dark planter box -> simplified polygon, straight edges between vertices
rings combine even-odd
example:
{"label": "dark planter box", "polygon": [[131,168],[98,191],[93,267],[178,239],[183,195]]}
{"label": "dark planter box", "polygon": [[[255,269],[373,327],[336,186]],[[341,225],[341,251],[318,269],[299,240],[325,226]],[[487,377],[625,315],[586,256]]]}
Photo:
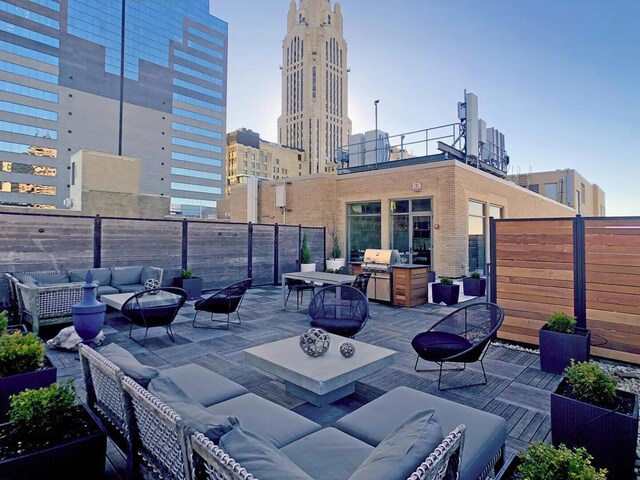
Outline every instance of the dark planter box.
{"label": "dark planter box", "polygon": [[195,299],[200,299],[202,296],[202,278],[198,277],[187,278],[177,277],[174,280],[174,286],[178,287],[186,291],[188,299],[192,300]]}
{"label": "dark planter box", "polygon": [[433,303],[439,303],[443,302],[447,305],[450,305],[458,303],[459,295],[459,285],[444,285],[440,283],[434,283],[432,286]]}
{"label": "dark planter box", "polygon": [[0,377],[0,421],[6,420],[9,407],[9,396],[20,392],[28,388],[35,389],[48,386],[56,382],[57,376],[57,368],[52,365],[49,359],[45,355],[45,362],[46,368],[37,371],[4,377]]}
{"label": "dark planter box", "polygon": [[607,478],[618,480],[635,479],[634,467],[636,455],[636,446],[638,431],[638,396],[627,392],[617,391],[618,396],[632,398],[634,403],[633,415],[629,415],[613,411],[564,396],[558,393],[566,383],[564,379],[551,397],[551,413],[552,443],[557,446],[562,443],[571,448],[582,446],[594,457],[593,464],[599,468],[608,468]]}
{"label": "dark planter box", "polygon": [[464,295],[469,296],[484,296],[486,289],[486,278],[480,278],[478,279],[469,277],[465,277],[463,280],[463,291]]}
{"label": "dark planter box", "polygon": [[54,446],[40,451],[17,457],[0,461],[0,478],[8,480],[58,478],[83,480],[88,479],[99,479],[104,478],[106,451],[106,430],[100,421],[83,404],[84,410],[96,427],[96,432],[88,436]]}
{"label": "dark planter box", "polygon": [[576,362],[589,360],[591,332],[587,329],[575,328],[577,334],[571,334],[555,332],[546,329],[546,324],[539,331],[539,346],[541,369],[544,371],[558,374],[562,374],[564,369],[570,365],[570,360],[573,358]]}

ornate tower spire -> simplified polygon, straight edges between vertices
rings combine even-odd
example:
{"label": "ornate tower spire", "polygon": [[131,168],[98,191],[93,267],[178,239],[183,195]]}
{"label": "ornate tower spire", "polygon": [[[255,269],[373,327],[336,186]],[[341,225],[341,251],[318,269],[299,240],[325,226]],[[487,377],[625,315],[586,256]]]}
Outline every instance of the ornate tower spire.
{"label": "ornate tower spire", "polygon": [[278,139],[281,144],[305,150],[309,159],[310,173],[333,172],[337,166],[334,162],[336,149],[348,143],[348,137],[351,133],[351,122],[348,117],[348,85],[347,46],[343,36],[343,21],[340,5],[336,3],[332,11],[331,0],[300,0],[300,4],[291,0],[287,20],[287,34],[283,42],[282,79],[282,113],[278,120]]}

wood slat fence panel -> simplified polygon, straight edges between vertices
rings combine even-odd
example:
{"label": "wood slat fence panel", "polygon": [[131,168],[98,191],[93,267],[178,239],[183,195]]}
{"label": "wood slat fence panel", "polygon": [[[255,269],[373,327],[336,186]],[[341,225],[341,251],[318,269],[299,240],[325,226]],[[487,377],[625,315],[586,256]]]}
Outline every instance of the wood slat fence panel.
{"label": "wood slat fence panel", "polygon": [[114,267],[140,265],[148,265],[163,268],[163,285],[172,285],[173,277],[179,276],[181,265],[182,222],[170,220],[144,220],[102,218],[101,267]]}
{"label": "wood slat fence panel", "polygon": [[636,363],[640,363],[640,275],[640,219],[585,219],[585,245],[587,324],[592,331],[592,354],[603,357]]}
{"label": "wood slat fence panel", "polygon": [[323,229],[313,228],[302,228],[302,231],[307,233],[309,249],[312,257],[312,263],[316,263],[316,271],[324,271],[324,264],[325,260],[324,255],[325,254],[324,249],[325,234]]}
{"label": "wood slat fence panel", "polygon": [[495,256],[496,292],[497,302],[506,310],[504,323],[498,334],[500,338],[538,345],[538,331],[550,314],[560,310],[574,316],[574,271],[573,218],[548,220],[512,220],[496,222],[496,251]]}
{"label": "wood slat fence panel", "polygon": [[257,285],[272,284],[274,279],[274,254],[275,228],[271,225],[253,225],[252,250],[252,265],[253,285]]}
{"label": "wood slat fence panel", "polygon": [[298,263],[299,250],[298,241],[299,230],[298,227],[288,226],[279,226],[278,249],[279,268],[278,275],[278,282],[281,282],[281,274],[286,273],[295,272],[300,270]]}

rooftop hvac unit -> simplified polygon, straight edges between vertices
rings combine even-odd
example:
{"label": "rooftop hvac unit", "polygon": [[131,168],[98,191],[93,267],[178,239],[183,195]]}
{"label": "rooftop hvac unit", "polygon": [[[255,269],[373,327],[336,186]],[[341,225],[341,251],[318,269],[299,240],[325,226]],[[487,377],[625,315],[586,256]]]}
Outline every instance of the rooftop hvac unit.
{"label": "rooftop hvac unit", "polygon": [[274,206],[279,207],[286,207],[286,190],[284,185],[279,185],[281,186],[276,186],[276,197],[275,199],[276,205]]}

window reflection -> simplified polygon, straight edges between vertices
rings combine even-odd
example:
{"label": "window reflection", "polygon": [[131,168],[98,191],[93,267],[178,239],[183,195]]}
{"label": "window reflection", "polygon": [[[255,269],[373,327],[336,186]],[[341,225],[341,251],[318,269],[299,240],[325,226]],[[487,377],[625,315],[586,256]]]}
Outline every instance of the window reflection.
{"label": "window reflection", "polygon": [[12,182],[1,182],[0,187],[0,191],[8,193],[30,194],[41,195],[56,195],[58,189],[54,186],[48,185],[37,185],[24,183]]}
{"label": "window reflection", "polygon": [[55,177],[57,174],[57,168],[53,167],[44,166],[38,165],[34,165],[4,161],[1,164],[1,170],[5,172],[13,173],[28,174],[42,176]]}

